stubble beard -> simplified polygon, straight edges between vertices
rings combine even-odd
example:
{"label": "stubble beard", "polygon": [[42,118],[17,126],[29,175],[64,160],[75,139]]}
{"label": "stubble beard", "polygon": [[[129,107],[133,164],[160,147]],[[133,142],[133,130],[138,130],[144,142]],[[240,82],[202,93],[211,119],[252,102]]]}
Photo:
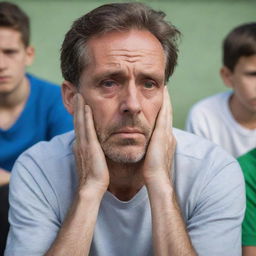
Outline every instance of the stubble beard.
{"label": "stubble beard", "polygon": [[[96,128],[98,138],[104,153],[107,158],[114,162],[122,164],[130,164],[137,163],[143,159],[145,155],[149,141],[151,133],[151,129],[142,124],[143,123],[139,120],[131,117],[123,119],[119,124],[115,124],[110,127],[105,131],[103,132]],[[136,128],[143,132],[145,139],[143,143],[136,140],[132,138],[128,138],[120,140],[113,140],[112,134],[127,126]]]}

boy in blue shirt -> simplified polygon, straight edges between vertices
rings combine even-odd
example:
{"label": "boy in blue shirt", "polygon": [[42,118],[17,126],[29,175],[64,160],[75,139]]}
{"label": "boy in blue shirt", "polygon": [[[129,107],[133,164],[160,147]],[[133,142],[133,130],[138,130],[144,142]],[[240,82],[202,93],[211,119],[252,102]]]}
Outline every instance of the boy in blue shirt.
{"label": "boy in blue shirt", "polygon": [[1,224],[0,249],[0,256],[6,239],[5,234],[8,229],[7,219],[8,205],[8,199],[2,195],[7,195],[11,169],[16,159],[23,151],[39,141],[45,140],[49,140],[56,135],[69,131],[73,128],[72,119],[64,107],[62,101],[60,87],[31,75],[25,73],[26,67],[32,63],[34,55],[34,51],[33,47],[29,45],[30,29],[29,18],[19,7],[11,3],[1,1],[0,6],[0,182],[1,200],[0,222],[4,221],[5,224]]}

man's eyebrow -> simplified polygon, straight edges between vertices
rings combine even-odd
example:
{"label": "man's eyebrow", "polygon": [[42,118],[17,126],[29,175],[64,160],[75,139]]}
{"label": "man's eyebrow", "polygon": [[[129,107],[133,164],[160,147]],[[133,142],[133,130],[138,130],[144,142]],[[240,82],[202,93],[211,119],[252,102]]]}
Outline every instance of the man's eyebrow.
{"label": "man's eyebrow", "polygon": [[[92,78],[93,83],[97,83],[104,79],[111,78],[117,78],[124,79],[128,77],[127,71],[117,67],[113,68],[111,68],[97,72]],[[137,70],[136,73],[136,77],[139,79],[151,79],[156,81],[159,83],[163,83],[165,79],[165,73],[158,70],[150,70],[144,69],[142,70]]]}
{"label": "man's eyebrow", "polygon": [[142,78],[147,78],[155,80],[160,83],[162,83],[164,81],[165,77],[164,78],[164,73],[162,74],[158,72],[142,71],[143,72],[138,72],[138,77],[144,79]]}
{"label": "man's eyebrow", "polygon": [[108,71],[101,72],[97,74],[95,74],[94,78],[93,76],[93,81],[99,81],[105,78],[114,77],[118,77],[116,76],[124,77],[128,75],[123,71],[121,70],[106,70]]}

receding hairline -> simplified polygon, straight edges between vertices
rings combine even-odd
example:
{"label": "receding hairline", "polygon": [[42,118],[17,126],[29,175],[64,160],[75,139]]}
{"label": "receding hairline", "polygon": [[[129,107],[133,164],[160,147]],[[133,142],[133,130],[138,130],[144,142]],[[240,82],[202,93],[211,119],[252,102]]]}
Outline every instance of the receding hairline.
{"label": "receding hairline", "polygon": [[[146,28],[141,28],[133,27],[135,28],[130,28],[122,30],[112,30],[102,33],[96,34],[89,38],[81,47],[84,47],[83,53],[80,57],[80,61],[84,61],[84,67],[81,73],[81,77],[84,72],[85,72],[93,57],[92,54],[92,48],[94,44],[92,43],[96,42],[96,43],[103,38],[108,36],[110,34],[124,34],[138,31],[139,32],[146,32],[151,35],[150,40],[155,39],[155,42],[157,42],[159,47],[155,49],[161,49],[163,53],[164,63],[164,67],[165,69],[167,63],[168,53],[161,43],[159,39],[149,30]],[[138,51],[143,51],[143,46],[140,50],[139,48]],[[133,50],[131,50],[131,55],[133,55]],[[129,51],[127,51],[127,55],[129,55]],[[123,41],[123,38],[119,40]],[[125,47],[123,50],[126,51]],[[162,71],[165,72],[165,71],[166,70]],[[85,56],[86,53],[86,58]]]}

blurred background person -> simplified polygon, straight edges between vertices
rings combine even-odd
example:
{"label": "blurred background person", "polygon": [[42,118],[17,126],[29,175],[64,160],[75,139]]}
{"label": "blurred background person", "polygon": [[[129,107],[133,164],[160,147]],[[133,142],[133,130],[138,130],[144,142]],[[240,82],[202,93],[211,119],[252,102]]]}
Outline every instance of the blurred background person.
{"label": "blurred background person", "polygon": [[43,140],[49,140],[56,135],[69,131],[73,128],[72,118],[65,109],[62,102],[60,87],[51,83],[26,73],[26,67],[32,64],[34,56],[34,49],[30,44],[30,30],[29,17],[17,5],[7,2],[0,2],[0,194],[0,255],[3,254],[7,234],[9,226],[7,221],[8,207],[8,185],[12,168],[15,161],[20,154],[26,149],[36,143]]}
{"label": "blurred background person", "polygon": [[246,185],[246,213],[242,228],[242,235],[243,255],[248,256],[256,255],[256,157],[256,62],[256,23],[246,23],[235,28],[228,34],[223,43],[223,66],[220,71],[221,76],[225,84],[232,90],[209,97],[200,101],[192,107],[187,120],[186,129],[191,132],[209,139],[221,146],[238,159],[244,174]]}
{"label": "blurred background person", "polygon": [[223,66],[220,71],[223,81],[231,90],[209,97],[200,101],[191,108],[187,121],[186,130],[209,139],[221,146],[236,158],[248,152],[256,146],[256,23],[246,23],[235,28],[228,34],[223,43]]}

